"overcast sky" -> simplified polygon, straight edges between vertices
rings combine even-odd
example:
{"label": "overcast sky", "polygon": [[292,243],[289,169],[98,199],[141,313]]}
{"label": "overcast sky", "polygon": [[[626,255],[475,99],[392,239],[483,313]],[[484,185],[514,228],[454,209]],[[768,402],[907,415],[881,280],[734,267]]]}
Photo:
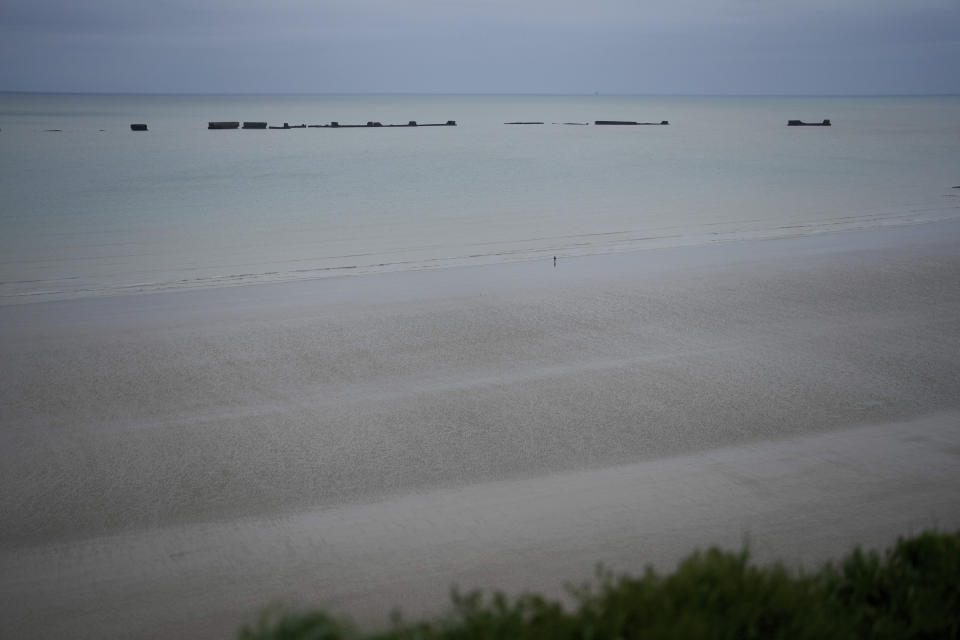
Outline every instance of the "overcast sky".
{"label": "overcast sky", "polygon": [[592,93],[659,94],[863,94],[960,93],[960,0],[435,0],[0,0],[0,90],[22,91],[206,93]]}

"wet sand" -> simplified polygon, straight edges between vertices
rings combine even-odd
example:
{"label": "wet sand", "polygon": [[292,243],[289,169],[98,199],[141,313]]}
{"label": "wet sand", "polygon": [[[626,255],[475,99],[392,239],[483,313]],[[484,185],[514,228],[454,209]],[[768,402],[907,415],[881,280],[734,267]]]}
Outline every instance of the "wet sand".
{"label": "wet sand", "polygon": [[797,563],[833,558],[858,543],[877,547],[922,527],[960,527],[960,321],[960,222],[772,241],[755,241],[533,263],[0,307],[0,608],[14,636],[108,636],[228,635],[270,600],[319,603],[378,625],[394,604],[411,613],[437,610],[451,584],[556,590],[562,582],[586,579],[599,560],[626,571],[653,563],[664,568],[699,544],[737,546],[748,533],[759,557]]}

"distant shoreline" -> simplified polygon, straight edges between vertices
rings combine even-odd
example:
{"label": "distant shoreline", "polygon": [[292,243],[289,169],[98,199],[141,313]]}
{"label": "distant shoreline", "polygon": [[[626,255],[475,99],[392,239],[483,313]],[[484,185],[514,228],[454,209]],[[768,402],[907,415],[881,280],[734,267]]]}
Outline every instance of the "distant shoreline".
{"label": "distant shoreline", "polygon": [[405,263],[350,264],[313,269],[311,273],[258,273],[229,274],[211,278],[154,282],[124,283],[99,289],[59,290],[40,290],[16,294],[0,295],[0,307],[62,300],[83,299],[277,284],[285,284],[333,278],[347,278],[403,272],[418,272],[491,266],[501,264],[535,263],[548,260],[555,254],[567,259],[674,249],[783,240],[934,224],[960,221],[960,206],[948,205],[939,210],[883,216],[866,216],[814,223],[805,227],[796,225],[781,229],[766,229],[750,232],[732,232],[728,234],[697,232],[686,235],[650,235],[627,231],[617,234],[601,234],[609,245],[583,246],[580,238],[571,238],[567,244],[527,250],[519,255],[508,253],[431,259],[415,264]]}

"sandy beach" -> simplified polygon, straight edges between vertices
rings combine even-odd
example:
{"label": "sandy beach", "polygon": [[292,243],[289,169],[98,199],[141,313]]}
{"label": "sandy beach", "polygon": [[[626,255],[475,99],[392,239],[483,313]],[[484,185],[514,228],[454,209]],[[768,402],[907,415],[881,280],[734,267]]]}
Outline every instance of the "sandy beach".
{"label": "sandy beach", "polygon": [[597,562],[635,572],[650,562],[664,570],[698,545],[738,547],[747,536],[758,558],[796,565],[834,558],[857,544],[878,547],[923,528],[960,526],[960,221],[786,239],[748,241],[516,264],[0,306],[0,607],[4,637],[228,637],[269,602],[322,605],[377,626],[395,605],[412,615],[440,611],[452,584],[559,592],[562,582],[588,580]]}

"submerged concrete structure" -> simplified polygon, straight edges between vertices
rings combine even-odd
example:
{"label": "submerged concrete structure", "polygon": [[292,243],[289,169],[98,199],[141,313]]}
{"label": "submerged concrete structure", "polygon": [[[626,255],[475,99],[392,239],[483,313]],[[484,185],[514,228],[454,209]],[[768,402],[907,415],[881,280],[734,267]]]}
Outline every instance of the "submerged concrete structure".
{"label": "submerged concrete structure", "polygon": [[632,126],[645,125],[669,125],[669,121],[665,120],[658,122],[619,121],[617,120],[598,120],[594,122],[597,125],[628,125]]}

